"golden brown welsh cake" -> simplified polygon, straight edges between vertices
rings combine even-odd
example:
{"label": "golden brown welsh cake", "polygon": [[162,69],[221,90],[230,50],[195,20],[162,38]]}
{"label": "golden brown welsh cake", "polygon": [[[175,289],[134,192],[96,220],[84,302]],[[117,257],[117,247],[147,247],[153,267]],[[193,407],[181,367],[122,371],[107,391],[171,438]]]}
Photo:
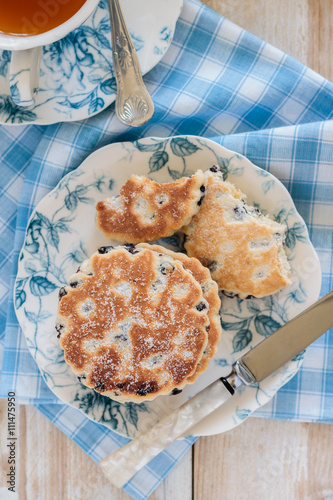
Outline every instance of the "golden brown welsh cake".
{"label": "golden brown welsh cake", "polygon": [[193,383],[201,373],[205,371],[211,359],[217,350],[222,331],[221,326],[221,320],[219,312],[221,304],[218,294],[218,289],[217,285],[212,279],[209,270],[202,265],[196,258],[190,258],[182,252],[174,252],[159,245],[154,245],[143,243],[137,246],[141,248],[148,248],[159,253],[162,253],[180,261],[186,270],[190,271],[196,280],[200,285],[202,289],[204,299],[208,302],[209,309],[207,313],[209,318],[208,341],[206,348],[201,359],[198,364],[194,374],[187,379],[187,383]]}
{"label": "golden brown welsh cake", "polygon": [[111,398],[123,402],[129,401],[140,402],[153,399],[160,394],[168,394],[176,387],[181,389],[195,372],[207,345],[209,321],[207,314],[209,306],[203,295],[202,288],[190,272],[183,267],[182,263],[167,255],[144,248],[128,245],[121,247],[102,247],[89,260],[85,261],[70,279],[67,286],[61,289],[56,328],[66,360],[82,383]]}
{"label": "golden brown welsh cake", "polygon": [[173,234],[184,225],[189,223],[193,215],[198,212],[205,192],[206,179],[204,173],[199,170],[190,178],[184,177],[170,183],[159,183],[133,174],[121,188],[119,196],[98,202],[96,207],[97,211],[96,222],[97,228],[101,230],[107,238],[123,242],[136,243],[150,241]]}
{"label": "golden brown welsh cake", "polygon": [[188,225],[181,230],[187,235],[185,246],[188,255],[199,259],[202,264],[209,268],[213,279],[217,282],[219,289],[223,290],[230,294],[245,298],[249,296],[262,297],[276,292],[290,284],[290,267],[284,249],[283,244],[285,237],[286,226],[276,222],[260,213],[259,209],[246,205],[246,195],[230,183],[223,180],[222,174],[216,166],[206,173],[207,179],[206,194],[199,211]]}

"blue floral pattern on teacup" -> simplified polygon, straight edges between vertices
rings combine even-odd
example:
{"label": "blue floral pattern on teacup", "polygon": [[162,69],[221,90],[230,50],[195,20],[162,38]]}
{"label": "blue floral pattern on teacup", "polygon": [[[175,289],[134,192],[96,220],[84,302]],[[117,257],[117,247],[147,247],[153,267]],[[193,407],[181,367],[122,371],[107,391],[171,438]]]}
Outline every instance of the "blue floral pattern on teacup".
{"label": "blue floral pattern on teacup", "polygon": [[[39,91],[34,104],[26,108],[19,107],[12,100],[8,81],[9,73],[10,51],[0,51],[0,122],[9,124],[30,123],[49,123],[72,120],[79,120],[99,112],[115,100],[116,86],[113,69],[109,13],[106,0],[101,0],[97,8],[87,21],[64,38],[43,48],[40,74]],[[183,0],[146,0],[139,3],[134,0],[123,0],[124,17],[129,19],[128,25],[139,60],[144,74],[157,64],[169,47]],[[17,75],[13,74],[10,83],[12,92],[17,92]],[[148,25],[144,15],[149,10],[155,22]]]}

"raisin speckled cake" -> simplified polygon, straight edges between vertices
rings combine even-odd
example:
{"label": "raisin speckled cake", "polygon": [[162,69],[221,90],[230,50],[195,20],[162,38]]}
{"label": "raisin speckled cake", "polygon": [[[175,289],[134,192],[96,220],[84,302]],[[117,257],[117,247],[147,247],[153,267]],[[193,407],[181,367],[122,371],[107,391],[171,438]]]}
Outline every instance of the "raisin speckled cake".
{"label": "raisin speckled cake", "polygon": [[191,272],[196,280],[200,285],[202,289],[204,298],[209,305],[208,316],[210,324],[208,328],[208,343],[201,360],[198,364],[195,373],[187,379],[188,384],[196,381],[197,377],[206,370],[211,359],[217,350],[222,331],[220,314],[219,314],[221,303],[218,293],[218,288],[216,283],[212,279],[209,270],[202,265],[196,258],[189,258],[186,254],[179,252],[174,252],[166,248],[156,245],[142,243],[137,246],[141,248],[149,248],[154,251],[168,255],[174,259],[179,261],[183,264],[184,268]]}
{"label": "raisin speckled cake", "polygon": [[181,262],[164,253],[136,247],[132,244],[115,248],[111,246],[100,248],[90,259],[85,261],[60,291],[56,329],[66,361],[83,384],[106,396],[121,402],[131,401],[137,403],[153,399],[158,395],[171,393],[174,388],[181,389],[194,374],[207,346],[209,322],[208,313],[209,305],[203,294],[201,286]]}
{"label": "raisin speckled cake", "polygon": [[276,222],[260,213],[258,209],[246,204],[246,195],[230,183],[223,180],[223,176],[218,167],[214,166],[206,173],[207,179],[206,194],[199,211],[188,225],[181,230],[186,234],[185,249],[190,257],[195,257],[210,270],[212,277],[226,294],[232,296],[236,295],[241,298],[246,298],[250,296],[261,297],[272,294],[290,284],[290,267],[284,249],[284,243],[286,226]]}
{"label": "raisin speckled cake", "polygon": [[191,178],[185,177],[170,183],[159,183],[143,177],[132,175],[121,188],[119,196],[106,199],[97,203],[96,227],[110,240],[116,240],[123,243],[135,243],[151,241],[171,235],[183,226],[189,223],[193,215],[198,212],[205,193],[206,176],[199,169]]}

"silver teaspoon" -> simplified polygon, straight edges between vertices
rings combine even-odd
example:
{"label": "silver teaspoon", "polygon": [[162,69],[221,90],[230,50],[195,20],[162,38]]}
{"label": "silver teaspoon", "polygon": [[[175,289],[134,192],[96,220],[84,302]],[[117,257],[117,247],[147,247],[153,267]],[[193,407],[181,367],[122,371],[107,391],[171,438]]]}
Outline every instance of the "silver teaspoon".
{"label": "silver teaspoon", "polygon": [[117,83],[116,111],[117,117],[123,124],[136,127],[140,126],[150,120],[154,112],[154,105],[150,96],[143,82],[140,68],[136,52],[131,38],[124,20],[120,5],[118,0],[108,0],[111,24],[113,61],[116,81]]}

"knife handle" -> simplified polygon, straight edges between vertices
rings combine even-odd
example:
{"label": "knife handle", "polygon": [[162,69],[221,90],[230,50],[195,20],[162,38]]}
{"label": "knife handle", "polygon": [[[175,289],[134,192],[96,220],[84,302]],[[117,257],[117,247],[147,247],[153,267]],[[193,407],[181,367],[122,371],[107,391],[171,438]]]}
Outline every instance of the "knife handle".
{"label": "knife handle", "polygon": [[182,436],[201,420],[212,412],[224,402],[228,399],[231,394],[222,381],[219,379],[190,399],[176,410],[166,417],[145,433],[140,435],[129,443],[100,461],[100,465],[103,472],[110,482],[118,487],[122,487],[126,482],[152,459],[176,439]]}

